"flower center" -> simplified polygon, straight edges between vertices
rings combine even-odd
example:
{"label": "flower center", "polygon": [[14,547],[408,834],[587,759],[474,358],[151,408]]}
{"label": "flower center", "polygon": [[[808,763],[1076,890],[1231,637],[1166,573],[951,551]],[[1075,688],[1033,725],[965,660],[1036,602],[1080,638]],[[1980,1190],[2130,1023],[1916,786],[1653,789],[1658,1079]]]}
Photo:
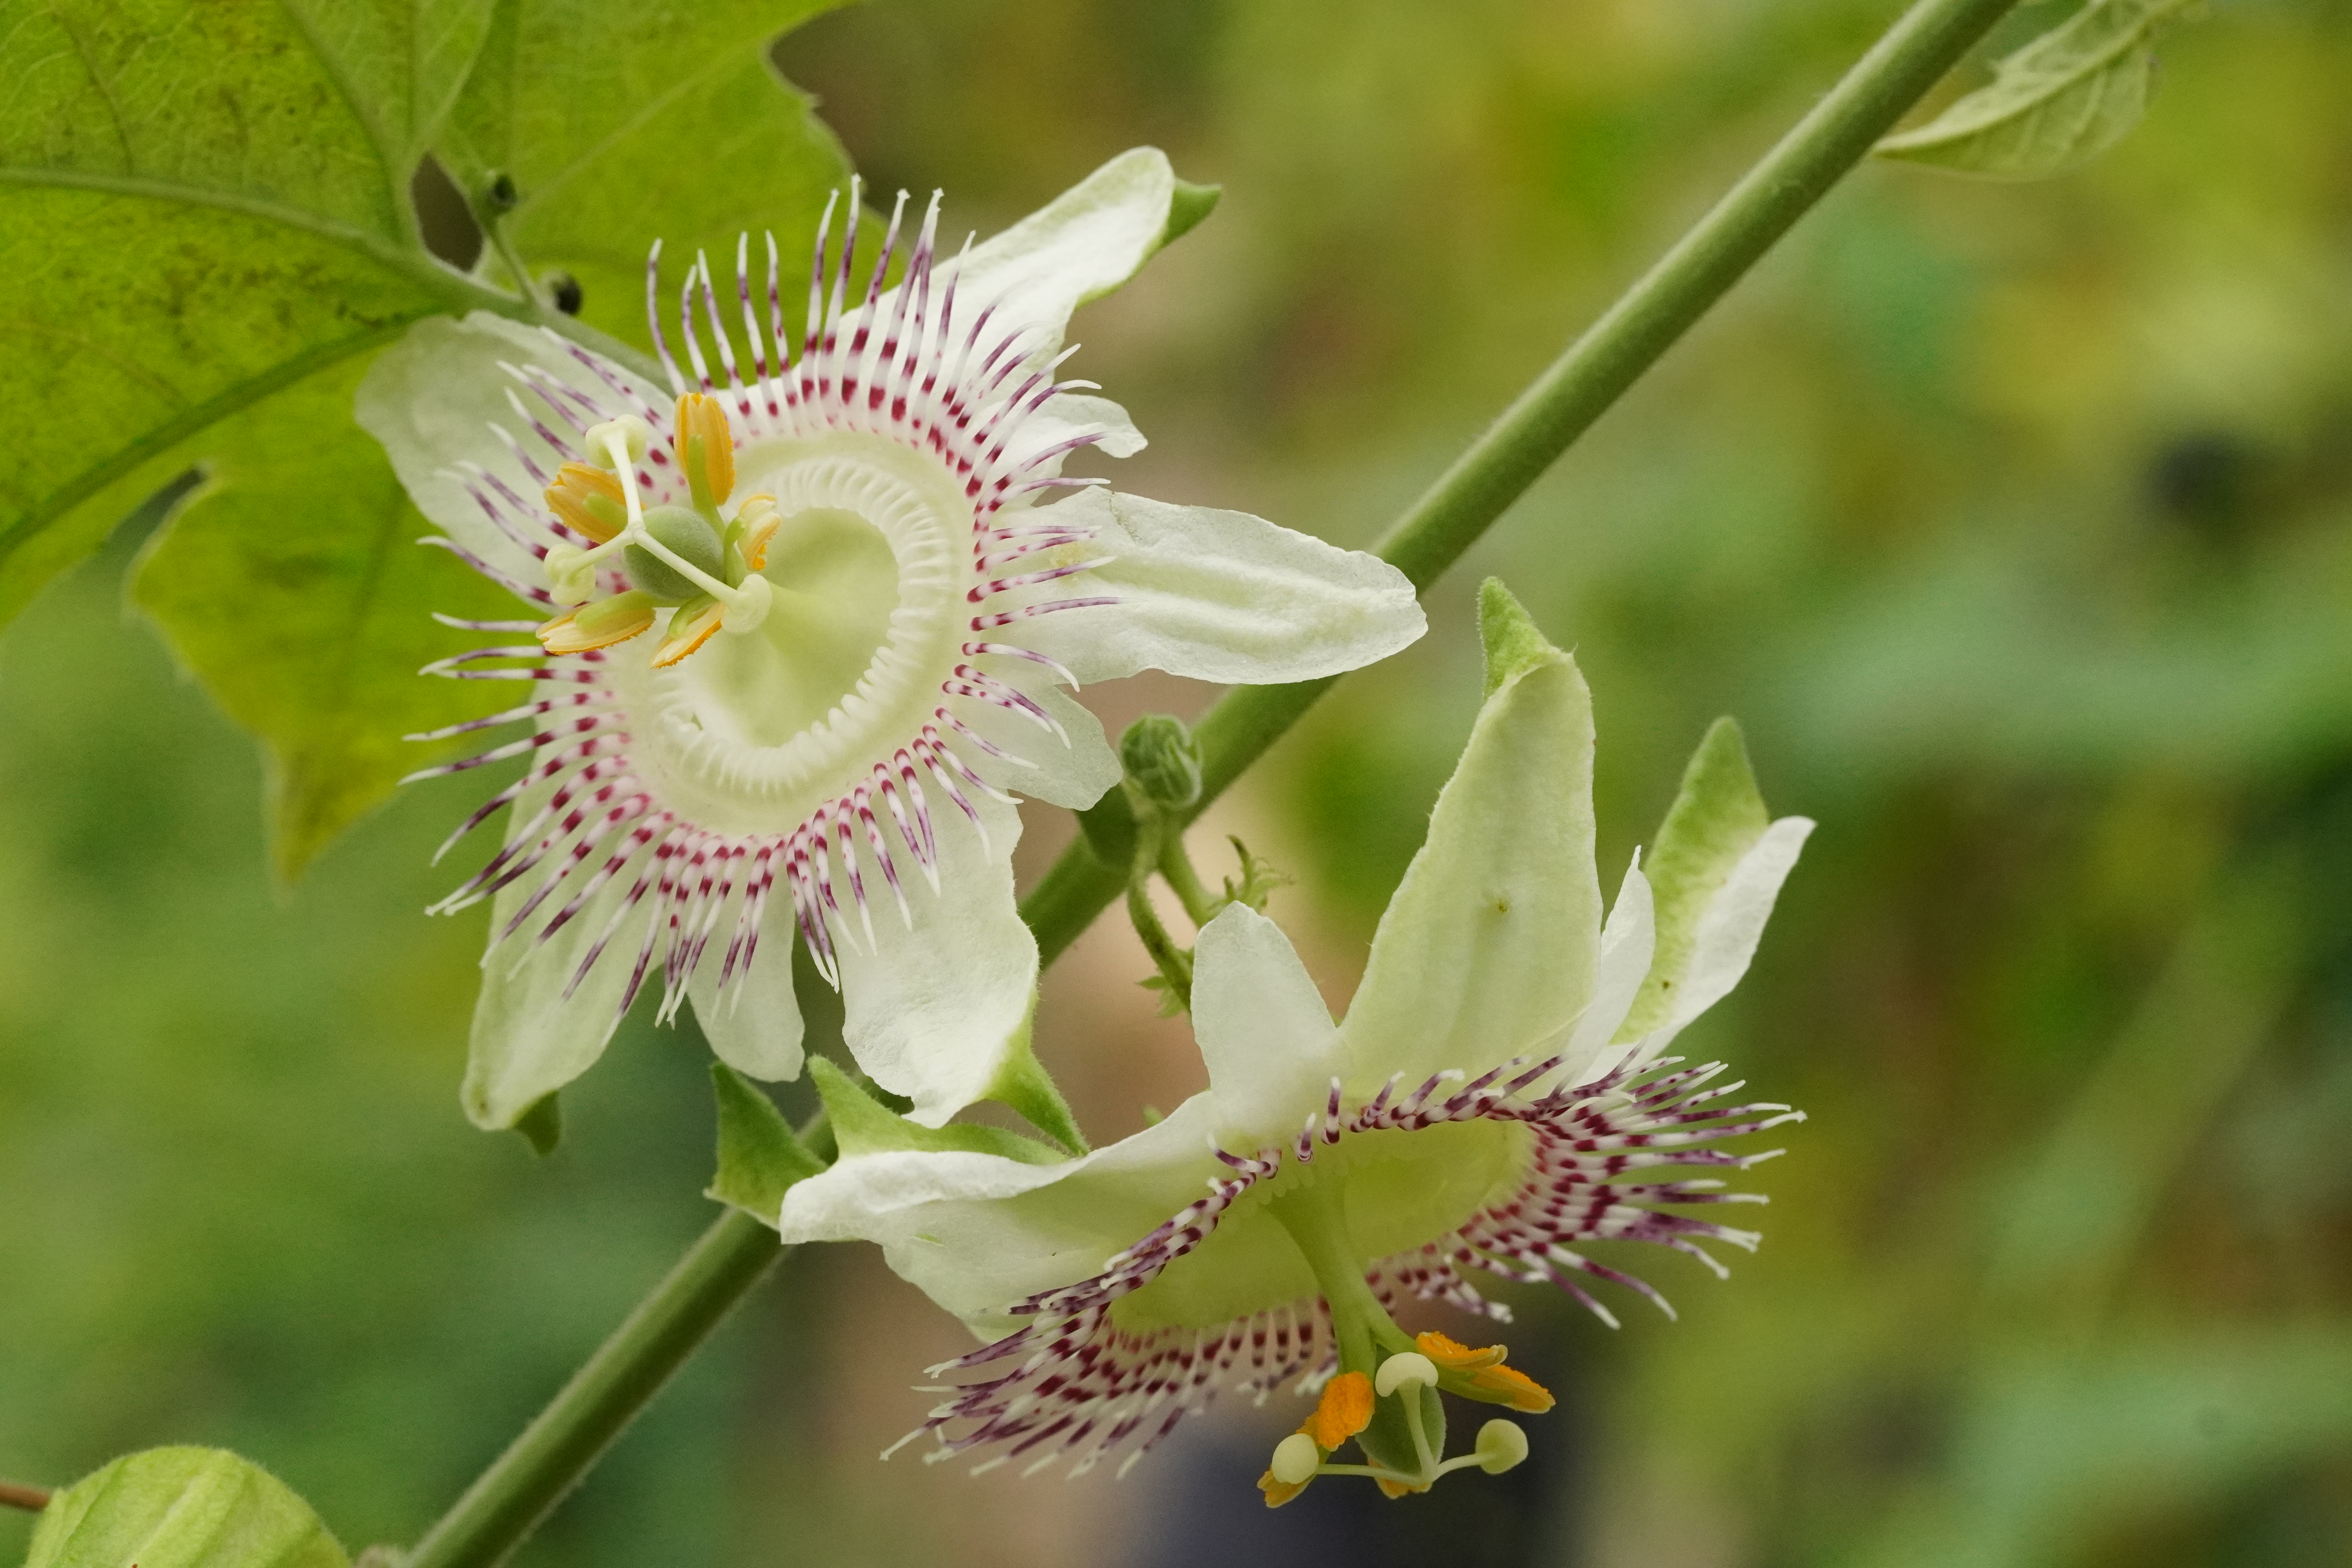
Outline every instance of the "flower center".
{"label": "flower center", "polygon": [[640,764],[666,803],[719,833],[789,833],[823,803],[847,795],[933,721],[941,680],[955,668],[967,618],[957,592],[968,572],[971,508],[941,464],[884,437],[835,431],[816,439],[755,441],[736,454],[747,484],[772,496],[780,520],[760,574],[772,588],[767,618],[744,636],[716,639],[674,668],[637,668],[622,659],[614,676],[646,718],[638,731]]}
{"label": "flower center", "polygon": [[814,508],[785,518],[771,543],[763,573],[774,588],[769,617],[750,636],[716,640],[678,668],[682,696],[705,730],[730,735],[745,747],[780,747],[821,722],[859,683],[889,634],[891,616],[899,606],[898,563],[884,537],[858,513],[839,508]]}
{"label": "flower center", "polygon": [[1474,1120],[1407,1130],[1378,1130],[1349,1133],[1334,1145],[1315,1150],[1311,1163],[1286,1159],[1280,1174],[1260,1183],[1228,1209],[1210,1237],[1113,1309],[1123,1328],[1202,1327],[1244,1319],[1316,1290],[1317,1283],[1275,1208],[1310,1187],[1326,1190],[1343,1217],[1359,1272],[1373,1260],[1412,1251],[1433,1238],[1450,1235],[1479,1210],[1517,1187],[1533,1152],[1533,1134],[1516,1122]]}

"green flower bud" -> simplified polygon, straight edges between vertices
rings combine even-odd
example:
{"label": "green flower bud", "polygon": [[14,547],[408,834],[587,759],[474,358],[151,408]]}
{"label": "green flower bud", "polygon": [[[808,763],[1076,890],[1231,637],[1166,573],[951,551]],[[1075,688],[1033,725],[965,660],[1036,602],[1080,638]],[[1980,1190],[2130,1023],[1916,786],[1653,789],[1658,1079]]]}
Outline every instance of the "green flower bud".
{"label": "green flower bud", "polygon": [[1202,766],[1199,747],[1185,723],[1171,715],[1155,714],[1139,717],[1125,732],[1120,742],[1120,757],[1127,778],[1144,799],[1163,810],[1185,810],[1199,801],[1202,792]]}

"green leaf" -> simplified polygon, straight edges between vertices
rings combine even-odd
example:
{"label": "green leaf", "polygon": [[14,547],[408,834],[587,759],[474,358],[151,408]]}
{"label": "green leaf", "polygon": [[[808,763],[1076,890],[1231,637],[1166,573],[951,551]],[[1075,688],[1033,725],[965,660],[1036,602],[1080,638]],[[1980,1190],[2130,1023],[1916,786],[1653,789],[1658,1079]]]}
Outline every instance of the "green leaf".
{"label": "green leaf", "polygon": [[827,1166],[801,1142],[770,1098],[731,1068],[714,1061],[711,1069],[718,1110],[717,1171],[705,1195],[742,1209],[765,1224],[774,1226],[785,1191],[794,1184],[822,1172]]}
{"label": "green leaf", "polygon": [[2082,166],[2117,142],[2135,127],[2146,110],[2155,68],[2154,39],[2194,0],[2093,0],[2068,21],[1998,62],[1994,82],[1958,101],[1927,125],[1886,138],[1874,149],[1878,153],[1986,177],[2022,180],[2047,177]]}
{"label": "green leaf", "polygon": [[387,342],[417,316],[488,298],[419,248],[405,194],[427,130],[452,96],[485,28],[483,7],[319,0],[295,6],[248,0],[124,7],[61,0],[16,10],[0,45],[0,256],[12,287],[7,321],[12,468],[0,499],[0,619],[13,615],[47,576],[94,547],[123,510],[163,478],[158,462],[186,465],[185,445],[220,420],[280,395],[305,395],[308,379]]}
{"label": "green leaf", "polygon": [[371,443],[347,441],[349,395],[362,365],[350,361],[321,378],[326,395],[248,412],[215,429],[206,482],[147,547],[134,574],[131,599],[158,625],[174,655],[234,721],[264,742],[275,864],[289,882],[344,827],[381,803],[402,775],[469,748],[464,736],[424,747],[403,737],[484,713],[512,698],[499,684],[420,679],[416,670],[430,661],[514,637],[454,630],[430,619],[427,606],[461,617],[512,617],[512,600],[446,553],[417,544],[431,531]]}
{"label": "green leaf", "polygon": [[396,738],[479,715],[483,700],[457,683],[416,680],[416,666],[477,643],[430,624],[428,611],[482,614],[482,589],[402,542],[419,531],[376,445],[350,422],[351,387],[373,355],[422,317],[483,308],[542,321],[625,353],[603,335],[448,268],[423,249],[409,188],[428,151],[467,177],[494,152],[525,185],[504,237],[583,276],[592,318],[642,328],[638,268],[652,239],[731,245],[734,226],[803,227],[844,168],[839,151],[766,63],[769,40],[819,6],[805,0],[739,0],[665,13],[554,0],[154,0],[138,6],[56,0],[15,10],[0,37],[0,256],[12,296],[0,332],[12,372],[2,407],[16,440],[0,492],[0,625],[167,479],[196,464],[215,479],[144,560],[133,595],[226,711],[261,738],[269,757],[277,864],[289,876],[411,769],[436,759]]}
{"label": "green leaf", "polygon": [[951,1124],[935,1129],[923,1127],[889,1110],[827,1058],[812,1057],[809,1063],[811,1077],[825,1104],[842,1157],[896,1151],[983,1152],[1036,1164],[1056,1163],[1067,1156],[1038,1141],[1004,1129],[968,1124]]}
{"label": "green leaf", "polygon": [[697,251],[707,251],[723,289],[740,234],[750,234],[755,268],[765,271],[763,230],[775,230],[786,282],[803,274],[818,213],[848,174],[847,157],[811,110],[812,100],[776,75],[768,52],[775,37],[841,0],[706,0],[691,7],[616,6],[601,0],[530,0],[501,8],[442,144],[445,160],[461,184],[477,188],[496,171],[515,181],[518,203],[499,226],[533,268],[568,270],[583,287],[582,320],[639,346],[649,346],[644,306],[647,247],[662,240],[669,305]]}
{"label": "green leaf", "polygon": [[306,1502],[260,1468],[227,1451],[188,1447],[154,1449],[119,1458],[55,1497],[40,1519],[25,1568],[349,1568],[349,1558]]}
{"label": "green leaf", "polygon": [[1741,859],[1764,834],[1771,820],[1760,797],[1738,724],[1727,717],[1714,721],[1696,752],[1643,866],[1654,899],[1654,948],[1650,972],[1616,1037],[1620,1042],[1638,1038],[1664,1023],[1674,1008],[1674,992],[1690,967],[1701,918]]}

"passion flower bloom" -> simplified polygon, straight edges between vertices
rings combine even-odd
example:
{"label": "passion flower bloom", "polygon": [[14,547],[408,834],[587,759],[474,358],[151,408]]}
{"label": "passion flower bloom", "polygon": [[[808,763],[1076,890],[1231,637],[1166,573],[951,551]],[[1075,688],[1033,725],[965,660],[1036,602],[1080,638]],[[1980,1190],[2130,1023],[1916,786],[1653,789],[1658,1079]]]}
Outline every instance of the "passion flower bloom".
{"label": "passion flower bloom", "polygon": [[[1682,1209],[1763,1200],[1710,1177],[1769,1157],[1724,1150],[1722,1142],[1800,1118],[1781,1105],[1735,1103],[1718,1066],[1681,1067],[1660,1053],[1744,973],[1811,823],[1766,816],[1735,729],[1720,723],[1696,757],[1647,864],[1629,869],[1605,925],[1594,858],[1590,696],[1571,658],[1544,642],[1497,584],[1483,598],[1490,693],[1420,851],[1383,916],[1354,1003],[1337,1026],[1283,932],[1246,905],[1229,905],[1199,935],[1192,1005],[1211,1087],[1144,1131],[1074,1161],[1008,1158],[938,1132],[915,1148],[904,1123],[882,1138],[839,1075],[822,1077],[845,1154],[834,1168],[788,1189],[779,1218],[786,1240],[872,1238],[891,1263],[988,1342],[936,1371],[953,1384],[925,1424],[944,1456],[1085,1470],[1113,1456],[1138,1457],[1224,1385],[1254,1393],[1326,1381],[1314,1415],[1278,1452],[1263,1484],[1272,1503],[1333,1468],[1370,1475],[1392,1493],[1423,1489],[1448,1468],[1507,1468],[1525,1444],[1507,1422],[1449,1462],[1436,1389],[1533,1414],[1551,1400],[1490,1346],[1403,1331],[1393,1314],[1412,1300],[1508,1321],[1473,1281],[1484,1276],[1557,1285],[1614,1324],[1587,1285],[1606,1280],[1666,1305],[1655,1289],[1589,1249],[1597,1244],[1648,1242],[1721,1268],[1706,1244],[1752,1249],[1757,1235]],[[1332,1467],[1329,1454],[1351,1440],[1367,1462]]]}
{"label": "passion flower bloom", "polygon": [[658,973],[665,1018],[688,998],[719,1057],[757,1078],[790,1078],[801,1066],[801,1019],[791,980],[793,927],[845,998],[846,1039],[864,1068],[935,1124],[1022,1069],[1037,955],[1013,905],[1015,796],[1084,807],[1119,778],[1099,723],[1062,689],[1155,668],[1225,684],[1298,681],[1369,663],[1413,641],[1424,624],[1407,579],[1386,564],[1244,514],[1118,496],[1060,471],[1083,448],[1122,457],[1144,444],[1121,408],[1057,377],[1071,310],[1119,284],[1202,208],[1153,150],[1128,153],[1030,219],[950,258],[936,250],[938,199],[914,226],[902,195],[861,289],[855,197],[819,231],[805,315],[789,329],[773,237],[761,271],[747,237],[725,295],[701,256],[667,294],[656,246],[647,273],[649,319],[666,386],[558,336],[488,315],[422,322],[373,366],[357,409],[447,547],[523,601],[530,619],[463,624],[523,637],[446,661],[439,674],[519,682],[530,700],[456,731],[523,725],[525,733],[441,773],[517,757],[529,764],[458,830],[509,809],[504,846],[441,907],[494,903],[465,1100],[483,1125],[507,1126],[593,1062],[642,984]]}

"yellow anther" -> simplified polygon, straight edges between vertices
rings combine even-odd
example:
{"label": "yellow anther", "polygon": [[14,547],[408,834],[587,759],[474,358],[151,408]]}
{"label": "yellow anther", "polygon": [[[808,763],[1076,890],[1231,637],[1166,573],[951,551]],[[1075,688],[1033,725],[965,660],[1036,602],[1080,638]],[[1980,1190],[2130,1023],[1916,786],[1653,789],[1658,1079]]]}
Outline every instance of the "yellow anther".
{"label": "yellow anther", "polygon": [[1365,1429],[1371,1420],[1375,1402],[1371,1381],[1361,1372],[1346,1372],[1332,1378],[1325,1386],[1317,1407],[1297,1431],[1277,1445],[1271,1468],[1262,1475],[1258,1484],[1269,1508],[1280,1506],[1296,1497],[1315,1476],[1325,1456]]}
{"label": "yellow anther", "polygon": [[672,615],[666,633],[652,659],[653,667],[661,668],[677,664],[701,647],[709,638],[719,630],[727,612],[724,606],[709,595],[702,595],[679,606]]}
{"label": "yellow anther", "polygon": [[745,499],[735,518],[736,545],[748,569],[754,574],[764,569],[769,546],[780,528],[782,520],[773,497],[764,493],[756,493]]}
{"label": "yellow anther", "polygon": [[536,636],[550,653],[563,654],[581,652],[610,646],[638,635],[651,626],[655,605],[650,594],[634,591],[578,607],[539,626]]}
{"label": "yellow anther", "polygon": [[731,494],[735,475],[732,437],[724,411],[718,400],[704,395],[689,393],[678,397],[676,411],[677,450],[697,506],[714,509]]}
{"label": "yellow anther", "polygon": [[545,489],[547,505],[564,524],[596,543],[605,543],[619,534],[627,523],[627,510],[622,483],[613,473],[580,463],[566,462],[559,469],[556,481]]}
{"label": "yellow anther", "polygon": [[1326,1385],[1316,1410],[1297,1430],[1326,1452],[1335,1449],[1369,1426],[1375,1406],[1372,1382],[1361,1372],[1348,1372],[1333,1377]]}
{"label": "yellow anther", "polygon": [[1474,1350],[1433,1331],[1417,1336],[1416,1344],[1440,1372],[1439,1384],[1448,1392],[1486,1402],[1501,1404],[1525,1414],[1541,1414],[1554,1407],[1555,1397],[1524,1373],[1503,1364],[1507,1349],[1500,1345]]}

